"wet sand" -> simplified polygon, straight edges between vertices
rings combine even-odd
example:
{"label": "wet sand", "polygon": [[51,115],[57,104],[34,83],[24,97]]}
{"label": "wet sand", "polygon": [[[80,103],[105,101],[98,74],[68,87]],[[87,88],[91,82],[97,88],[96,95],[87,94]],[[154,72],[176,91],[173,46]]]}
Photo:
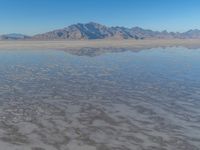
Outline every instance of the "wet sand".
{"label": "wet sand", "polygon": [[200,47],[200,40],[194,39],[168,39],[164,40],[160,39],[161,40],[156,39],[153,39],[149,40],[92,40],[72,41],[0,41],[0,49],[27,49],[65,49],[72,49],[91,48],[122,48],[141,49],[150,48],[161,47],[180,46],[187,47],[191,48]]}

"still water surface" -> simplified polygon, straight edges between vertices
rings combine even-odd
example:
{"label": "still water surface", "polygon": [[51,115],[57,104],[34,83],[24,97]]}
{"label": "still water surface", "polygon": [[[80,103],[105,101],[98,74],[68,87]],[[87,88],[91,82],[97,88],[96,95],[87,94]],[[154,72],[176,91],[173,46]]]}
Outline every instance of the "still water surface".
{"label": "still water surface", "polygon": [[3,150],[200,150],[200,49],[170,48],[164,49],[158,48],[136,52],[127,50],[104,53],[97,53],[90,50],[87,54],[84,50],[76,52],[45,50],[0,51],[0,145]]}

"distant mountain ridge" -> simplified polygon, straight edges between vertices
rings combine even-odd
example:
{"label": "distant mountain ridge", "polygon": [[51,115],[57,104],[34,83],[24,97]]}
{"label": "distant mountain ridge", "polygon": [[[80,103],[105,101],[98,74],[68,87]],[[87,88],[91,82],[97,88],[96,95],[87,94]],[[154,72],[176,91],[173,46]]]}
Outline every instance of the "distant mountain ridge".
{"label": "distant mountain ridge", "polygon": [[12,34],[4,35],[0,36],[0,40],[27,40],[25,39],[34,40],[82,40],[101,39],[171,39],[175,38],[182,39],[200,39],[200,30],[196,29],[185,32],[180,33],[180,32],[154,31],[149,29],[145,29],[138,27],[128,28],[115,26],[117,27],[109,27],[98,23],[92,22],[88,22],[90,23],[80,23],[71,25],[65,28],[61,29],[54,30],[46,33],[39,34],[32,36],[28,36],[20,34]]}
{"label": "distant mountain ridge", "polygon": [[31,39],[31,37],[26,35],[15,33],[11,33],[13,34],[8,34],[2,35],[0,36],[0,40],[20,40],[21,39],[22,40],[27,39]]}

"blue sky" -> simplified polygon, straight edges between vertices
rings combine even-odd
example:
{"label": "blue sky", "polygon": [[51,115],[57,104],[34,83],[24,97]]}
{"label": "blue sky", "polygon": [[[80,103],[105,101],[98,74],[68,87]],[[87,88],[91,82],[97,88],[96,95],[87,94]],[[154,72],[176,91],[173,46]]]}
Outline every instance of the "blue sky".
{"label": "blue sky", "polygon": [[36,33],[45,32],[53,29],[62,28],[71,24],[79,22],[84,23],[92,21],[101,23],[110,26],[124,26],[129,27],[138,26],[155,30],[159,30],[178,31],[182,32],[187,30],[196,28],[200,29],[200,0],[0,0],[0,34],[11,33],[22,33],[31,35]]}

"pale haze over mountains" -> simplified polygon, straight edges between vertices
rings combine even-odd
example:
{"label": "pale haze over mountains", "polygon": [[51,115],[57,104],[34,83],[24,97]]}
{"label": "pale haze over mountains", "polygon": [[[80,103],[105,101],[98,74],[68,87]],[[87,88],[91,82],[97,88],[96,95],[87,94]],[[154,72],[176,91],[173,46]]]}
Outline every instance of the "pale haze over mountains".
{"label": "pale haze over mountains", "polygon": [[171,39],[175,38],[182,39],[200,39],[200,30],[196,29],[185,32],[179,33],[181,32],[172,32],[162,31],[162,32],[150,30],[151,29],[145,29],[138,27],[127,28],[125,27],[109,27],[98,23],[90,22],[88,23],[80,23],[71,25],[62,29],[59,29],[45,33],[38,34],[33,36],[29,36],[21,34],[12,34],[2,35],[0,36],[0,40],[82,40],[103,39]]}

